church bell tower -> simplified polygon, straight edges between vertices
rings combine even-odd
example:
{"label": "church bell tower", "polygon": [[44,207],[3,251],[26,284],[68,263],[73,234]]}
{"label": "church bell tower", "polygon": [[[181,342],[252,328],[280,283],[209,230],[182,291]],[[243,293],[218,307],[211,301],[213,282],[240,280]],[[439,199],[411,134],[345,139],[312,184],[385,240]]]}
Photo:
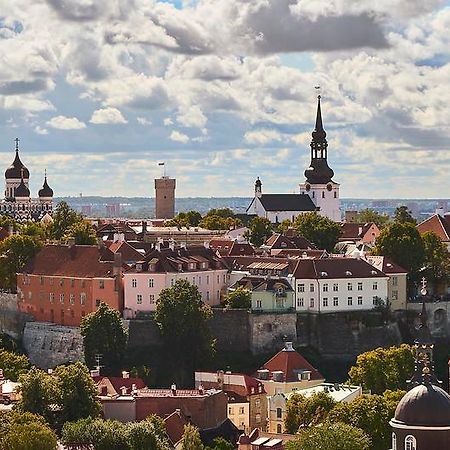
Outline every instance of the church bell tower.
{"label": "church bell tower", "polygon": [[338,222],[341,220],[339,190],[339,184],[333,181],[334,171],[329,167],[327,159],[328,155],[328,144],[326,138],[326,133],[323,126],[321,111],[321,97],[319,94],[318,98],[315,128],[312,134],[312,138],[310,146],[311,150],[311,161],[309,166],[304,173],[306,181],[300,185],[300,193],[309,195],[314,204],[319,208],[319,214],[325,216],[334,221]]}

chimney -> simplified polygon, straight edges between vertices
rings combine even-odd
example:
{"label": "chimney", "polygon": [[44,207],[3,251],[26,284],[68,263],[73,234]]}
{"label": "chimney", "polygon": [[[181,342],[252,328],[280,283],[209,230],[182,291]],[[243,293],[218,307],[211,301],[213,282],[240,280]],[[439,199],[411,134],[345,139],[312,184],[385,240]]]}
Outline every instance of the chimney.
{"label": "chimney", "polygon": [[136,384],[133,383],[131,388],[131,392],[134,396],[137,392],[137,388]]}
{"label": "chimney", "polygon": [[288,351],[294,351],[293,344],[292,342],[285,342],[285,349],[283,350]]}
{"label": "chimney", "polygon": [[125,241],[125,237],[124,233],[114,233],[113,240],[115,242],[123,242]]}
{"label": "chimney", "polygon": [[120,292],[121,288],[122,276],[123,271],[122,266],[122,254],[119,252],[115,253],[114,254],[113,271],[113,275],[115,279],[115,290]]}
{"label": "chimney", "polygon": [[170,250],[174,251],[175,249],[175,243],[174,239],[170,239],[169,242],[169,246]]}
{"label": "chimney", "polygon": [[200,395],[204,395],[204,388],[202,384],[200,384],[198,388],[198,391]]}
{"label": "chimney", "polygon": [[223,370],[219,370],[217,373],[217,377],[218,387],[220,390],[223,390],[224,384],[224,372]]}
{"label": "chimney", "polygon": [[124,379],[128,379],[130,378],[129,373],[128,371],[122,371],[122,378]]}
{"label": "chimney", "polygon": [[142,232],[144,235],[147,231],[147,222],[148,221],[144,220],[142,222]]}
{"label": "chimney", "polygon": [[210,247],[210,245],[209,241],[204,241],[204,247],[207,249],[211,248]]}
{"label": "chimney", "polygon": [[177,388],[175,384],[172,384],[171,387],[171,392],[173,396],[176,396],[177,394]]}
{"label": "chimney", "polygon": [[91,378],[92,377],[96,377],[100,376],[100,370],[101,369],[97,368],[90,371]]}
{"label": "chimney", "polygon": [[358,229],[358,236],[361,237],[363,231],[363,227],[361,226],[359,226]]}
{"label": "chimney", "polygon": [[442,207],[438,207],[437,209],[436,207],[435,214],[442,216],[444,216],[444,208]]}
{"label": "chimney", "polygon": [[127,388],[124,386],[123,385],[120,389],[121,391],[121,395],[125,396],[126,394],[127,396]]}

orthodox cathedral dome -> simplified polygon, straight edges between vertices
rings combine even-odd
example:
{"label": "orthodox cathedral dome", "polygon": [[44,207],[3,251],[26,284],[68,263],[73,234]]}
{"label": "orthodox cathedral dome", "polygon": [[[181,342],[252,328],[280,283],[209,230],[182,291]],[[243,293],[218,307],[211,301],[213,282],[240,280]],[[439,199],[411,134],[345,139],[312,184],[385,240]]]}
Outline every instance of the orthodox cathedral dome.
{"label": "orthodox cathedral dome", "polygon": [[25,166],[20,159],[19,154],[18,139],[16,139],[16,145],[15,152],[16,150],[15,158],[11,166],[6,169],[5,174],[5,179],[19,179],[23,176],[27,180],[30,176],[29,170]]}

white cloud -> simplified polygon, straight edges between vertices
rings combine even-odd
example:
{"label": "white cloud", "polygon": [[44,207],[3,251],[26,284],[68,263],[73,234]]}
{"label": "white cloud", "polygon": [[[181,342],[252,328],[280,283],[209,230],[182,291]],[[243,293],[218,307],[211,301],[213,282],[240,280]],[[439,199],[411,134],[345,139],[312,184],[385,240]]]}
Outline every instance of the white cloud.
{"label": "white cloud", "polygon": [[173,125],[173,120],[169,117],[167,117],[163,119],[164,126],[169,126]]}
{"label": "white cloud", "polygon": [[48,130],[38,125],[34,128],[34,132],[40,135],[46,135],[48,134]]}
{"label": "white cloud", "polygon": [[175,130],[173,130],[170,135],[169,139],[176,142],[186,143],[189,141],[189,137],[187,135]]}
{"label": "white cloud", "polygon": [[152,125],[152,121],[144,117],[137,117],[137,122],[141,125]]}
{"label": "white cloud", "polygon": [[67,117],[60,115],[61,116],[56,116],[51,119],[47,121],[47,125],[53,128],[64,130],[76,130],[86,128],[85,123],[74,117]]}
{"label": "white cloud", "polygon": [[97,124],[124,124],[128,122],[123,116],[121,112],[117,109],[112,107],[105,108],[94,111],[90,120],[90,123]]}
{"label": "white cloud", "polygon": [[278,131],[270,129],[256,129],[258,130],[249,131],[245,133],[244,137],[245,141],[251,144],[264,145],[274,141],[282,141],[282,136]]}

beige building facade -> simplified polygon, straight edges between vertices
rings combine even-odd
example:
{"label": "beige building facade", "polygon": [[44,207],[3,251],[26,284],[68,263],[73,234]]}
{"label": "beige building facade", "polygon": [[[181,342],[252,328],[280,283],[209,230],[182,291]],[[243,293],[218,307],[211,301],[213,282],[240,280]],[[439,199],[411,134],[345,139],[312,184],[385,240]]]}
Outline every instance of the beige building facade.
{"label": "beige building facade", "polygon": [[162,178],[155,179],[155,217],[158,219],[170,219],[174,217],[175,213],[175,196],[176,180],[166,176],[160,177]]}

